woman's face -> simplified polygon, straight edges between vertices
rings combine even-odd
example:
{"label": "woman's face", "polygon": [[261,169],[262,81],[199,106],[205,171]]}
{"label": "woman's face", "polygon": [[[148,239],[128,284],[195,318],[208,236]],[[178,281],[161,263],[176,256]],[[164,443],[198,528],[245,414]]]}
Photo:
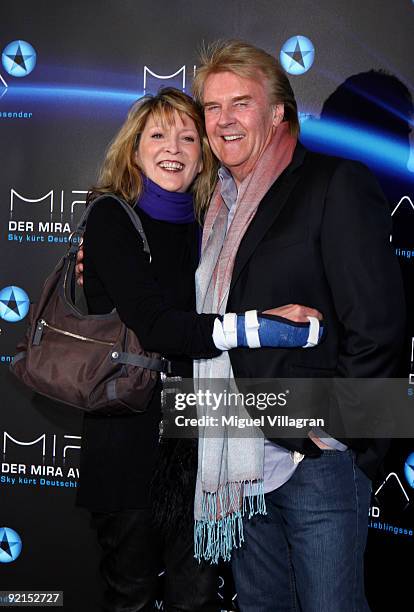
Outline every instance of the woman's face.
{"label": "woman's face", "polygon": [[150,115],[140,138],[138,149],[135,155],[135,161],[145,175],[161,187],[172,192],[186,192],[196,176],[202,169],[202,158],[200,141],[194,121],[187,115],[183,114],[182,118],[176,110],[173,116],[174,123],[162,125],[161,120],[154,116]]}

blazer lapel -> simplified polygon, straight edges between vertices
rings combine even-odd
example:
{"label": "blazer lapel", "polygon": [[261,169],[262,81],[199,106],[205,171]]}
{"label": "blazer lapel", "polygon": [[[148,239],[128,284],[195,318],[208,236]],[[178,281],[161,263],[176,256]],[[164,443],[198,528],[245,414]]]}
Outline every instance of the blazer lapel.
{"label": "blazer lapel", "polygon": [[301,167],[306,156],[306,150],[299,142],[295,150],[292,161],[289,165],[272,186],[267,193],[260,204],[255,216],[241,243],[236,258],[230,288],[230,293],[244,267],[269,228],[274,222],[286,203],[289,196],[294,187],[301,177],[301,173],[296,171]]}

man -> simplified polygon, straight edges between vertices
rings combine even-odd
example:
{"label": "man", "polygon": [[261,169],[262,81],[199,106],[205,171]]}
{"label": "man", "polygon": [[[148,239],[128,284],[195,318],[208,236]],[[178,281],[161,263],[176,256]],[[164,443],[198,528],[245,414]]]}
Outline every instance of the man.
{"label": "man", "polygon": [[[198,312],[243,312],[261,304],[263,310],[275,304],[309,304],[324,314],[326,340],[313,349],[235,349],[214,359],[196,361],[195,372],[198,378],[371,377],[392,377],[404,334],[404,299],[398,267],[389,247],[390,221],[388,207],[374,178],[361,163],[309,153],[297,141],[299,126],[295,99],[287,78],[275,59],[259,48],[240,41],[219,42],[204,51],[194,84],[195,96],[203,106],[209,143],[221,163],[219,181],[205,220],[201,263],[196,276]],[[379,441],[336,439],[312,430],[305,439],[243,440],[200,438],[199,469],[196,497],[196,555],[214,560],[232,551],[232,565],[241,612],[285,612],[299,609],[303,612],[361,612],[369,609],[364,595],[363,564],[372,478],[385,450]],[[222,328],[223,347],[237,347],[237,320],[224,317]],[[258,334],[254,319],[245,333]]]}

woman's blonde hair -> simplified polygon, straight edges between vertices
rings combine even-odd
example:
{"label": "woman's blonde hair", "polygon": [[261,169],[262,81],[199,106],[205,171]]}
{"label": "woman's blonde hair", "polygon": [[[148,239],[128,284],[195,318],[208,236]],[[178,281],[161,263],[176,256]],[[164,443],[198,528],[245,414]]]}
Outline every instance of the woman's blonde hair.
{"label": "woman's blonde hair", "polygon": [[201,107],[188,95],[175,88],[167,87],[160,89],[157,95],[147,95],[140,99],[131,107],[126,120],[109,146],[103,163],[100,172],[96,186],[92,187],[88,195],[88,203],[104,193],[113,193],[120,196],[130,204],[134,204],[141,194],[143,187],[142,173],[135,161],[135,154],[138,149],[140,137],[150,116],[160,120],[161,125],[170,125],[174,123],[174,114],[185,115],[189,116],[194,122],[200,139],[203,164],[203,169],[196,177],[191,187],[194,194],[194,205],[197,218],[200,219],[208,205],[216,183],[218,163],[210,149],[204,127],[204,119]]}
{"label": "woman's blonde hair", "polygon": [[291,136],[297,136],[300,130],[296,100],[288,79],[277,59],[262,49],[243,41],[237,40],[225,40],[215,42],[200,50],[199,66],[196,72],[193,83],[193,93],[196,100],[201,104],[203,103],[203,92],[205,81],[209,75],[224,72],[231,72],[241,77],[262,81],[264,77],[268,85],[270,104],[284,104],[284,119],[289,122]]}

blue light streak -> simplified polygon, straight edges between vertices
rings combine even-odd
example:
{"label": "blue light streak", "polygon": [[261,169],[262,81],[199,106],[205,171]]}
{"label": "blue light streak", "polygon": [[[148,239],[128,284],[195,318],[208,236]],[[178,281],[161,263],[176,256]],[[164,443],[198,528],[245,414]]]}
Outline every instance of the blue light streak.
{"label": "blue light streak", "polygon": [[408,143],[393,137],[391,135],[353,124],[331,120],[310,118],[301,121],[301,139],[305,145],[327,153],[360,160],[379,169],[405,176],[410,175],[412,179],[413,166],[409,161],[410,152]]}
{"label": "blue light streak", "polygon": [[58,100],[75,100],[89,102],[97,102],[101,103],[110,102],[116,102],[122,104],[131,104],[136,100],[144,95],[142,91],[102,89],[83,87],[68,87],[57,85],[48,85],[44,86],[38,85],[25,85],[23,86],[9,87],[7,91],[8,97],[29,98],[34,101],[38,99],[47,99],[51,101]]}

